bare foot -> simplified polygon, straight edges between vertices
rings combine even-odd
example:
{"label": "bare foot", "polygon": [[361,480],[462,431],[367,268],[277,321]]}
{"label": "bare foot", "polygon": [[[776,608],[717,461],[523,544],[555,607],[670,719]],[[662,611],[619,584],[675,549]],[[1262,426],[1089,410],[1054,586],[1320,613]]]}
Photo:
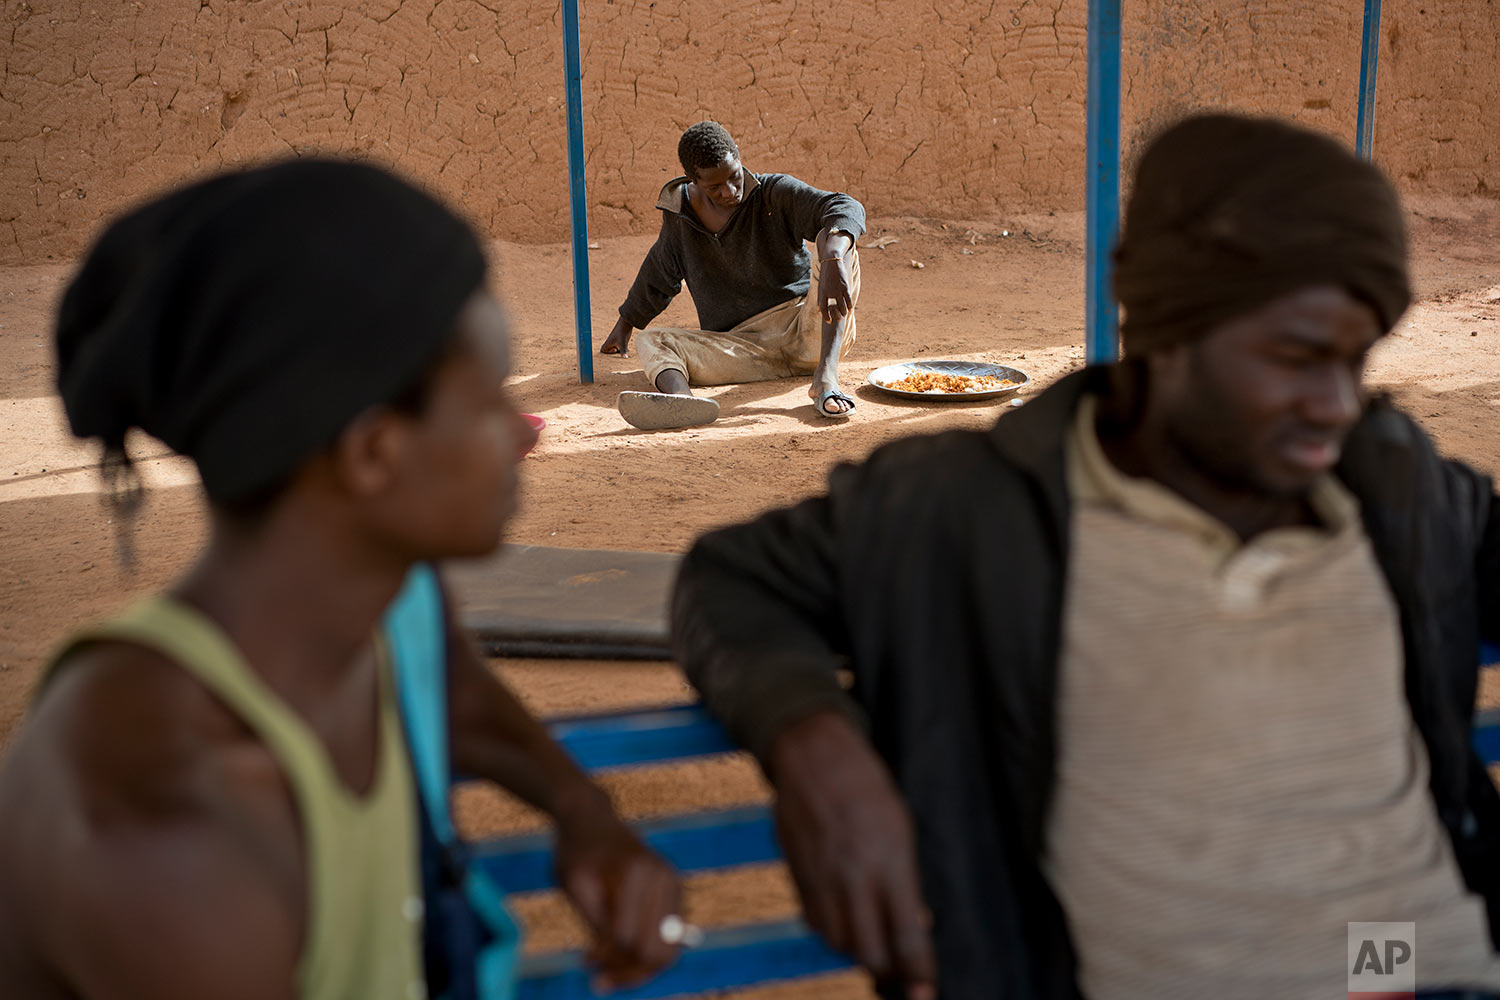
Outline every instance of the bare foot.
{"label": "bare foot", "polygon": [[829,414],[845,413],[854,410],[854,404],[846,398],[836,395],[830,395],[823,403],[823,411]]}
{"label": "bare foot", "polygon": [[836,381],[830,384],[814,383],[809,390],[809,397],[814,400],[815,409],[819,410],[821,415],[833,418],[844,418],[855,409],[855,403],[853,399],[841,391]]}

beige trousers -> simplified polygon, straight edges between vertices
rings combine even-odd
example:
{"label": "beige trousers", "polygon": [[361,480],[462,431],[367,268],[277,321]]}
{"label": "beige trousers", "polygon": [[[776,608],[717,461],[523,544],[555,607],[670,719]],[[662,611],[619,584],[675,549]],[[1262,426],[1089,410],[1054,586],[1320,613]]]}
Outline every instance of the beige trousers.
{"label": "beige trousers", "polygon": [[[822,320],[818,290],[818,267],[813,267],[808,295],[769,308],[725,332],[673,327],[650,327],[637,333],[637,352],[646,375],[654,387],[659,374],[672,368],[683,373],[691,385],[700,386],[752,382],[810,374],[816,370],[821,350]],[[852,247],[845,256],[853,302],[857,305],[860,289],[860,268],[857,250]],[[841,358],[848,353],[856,338],[855,312],[852,308],[845,323]]]}

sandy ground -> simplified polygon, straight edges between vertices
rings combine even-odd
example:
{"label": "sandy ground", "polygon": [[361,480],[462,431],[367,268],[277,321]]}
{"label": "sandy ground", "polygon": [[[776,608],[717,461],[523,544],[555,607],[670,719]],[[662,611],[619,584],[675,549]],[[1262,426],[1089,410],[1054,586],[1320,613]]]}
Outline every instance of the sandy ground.
{"label": "sandy ground", "polygon": [[[1000,224],[903,218],[876,225],[870,237],[893,236],[898,242],[864,251],[859,343],[843,371],[859,410],[847,424],[823,420],[814,413],[803,382],[787,381],[709,389],[725,408],[716,425],[687,431],[645,434],[626,426],[613,407],[618,391],[645,387],[636,360],[595,357],[596,382],[580,386],[574,368],[568,247],[494,244],[497,289],[514,314],[518,353],[514,390],[523,408],[550,422],[526,468],[524,509],[510,532],[515,542],[676,552],[706,529],[818,491],[829,467],[903,435],[992,423],[1005,405],[908,404],[862,385],[868,370],[911,357],[993,360],[1026,370],[1038,387],[1082,363],[1083,267],[1081,215],[1020,215]],[[0,747],[15,729],[49,647],[73,627],[117,610],[138,594],[160,587],[183,570],[203,536],[203,516],[191,468],[148,439],[134,443],[150,487],[146,511],[130,530],[139,561],[131,573],[118,568],[116,526],[99,498],[93,451],[69,440],[54,393],[49,321],[69,265],[0,268]],[[1477,200],[1416,202],[1411,213],[1419,302],[1371,361],[1371,377],[1420,418],[1447,452],[1492,473],[1500,470],[1500,202]],[[496,666],[540,713],[681,701],[687,690],[669,666],[510,661]],[[757,776],[741,761],[718,760],[610,778],[608,784],[631,815],[659,814],[700,802],[724,805],[753,801],[764,793]],[[793,899],[779,871],[758,869],[692,880],[690,916],[707,923],[786,915]],[[592,254],[595,342],[602,340],[650,239],[606,239]],[[534,825],[536,820],[492,793],[464,794],[461,813],[472,830]],[[521,900],[537,948],[575,942],[578,931],[554,899]],[[859,977],[846,976],[817,987],[791,987],[765,994],[867,997]],[[664,319],[691,323],[692,305],[684,294]],[[1484,701],[1500,701],[1500,685],[1489,681]]]}

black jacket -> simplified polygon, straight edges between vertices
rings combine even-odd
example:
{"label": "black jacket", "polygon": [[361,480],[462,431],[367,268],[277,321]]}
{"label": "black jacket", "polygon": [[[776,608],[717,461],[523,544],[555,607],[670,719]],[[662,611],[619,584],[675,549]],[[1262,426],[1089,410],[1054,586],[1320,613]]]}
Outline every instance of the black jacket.
{"label": "black jacket", "polygon": [[755,175],[747,171],[744,200],[719,234],[710,233],[699,221],[686,196],[686,177],[678,177],[663,188],[656,206],[662,213],[662,228],[618,313],[634,328],[644,328],[666,308],[685,280],[697,307],[700,329],[723,332],[774,306],[805,295],[809,289],[811,258],[804,242],[814,242],[822,228],[840,229],[857,238],[864,233],[865,213],[860,203],[847,194],[818,190],[786,174]]}
{"label": "black jacket", "polygon": [[[1068,928],[1039,866],[1055,769],[1057,668],[1070,524],[1063,446],[1081,394],[1108,382],[1104,368],[1071,374],[986,432],[958,431],[897,441],[876,451],[864,464],[836,467],[826,495],[701,538],[685,560],[673,601],[674,650],[709,709],[758,755],[782,726],[824,707],[860,715],[913,810],[925,893],[936,915],[935,935],[944,995],[958,998],[1077,997]],[[1431,791],[1467,884],[1488,902],[1491,933],[1500,947],[1500,798],[1471,745],[1480,638],[1500,639],[1500,515],[1487,477],[1438,457],[1421,429],[1391,406],[1377,400],[1351,434],[1337,473],[1361,502],[1364,524],[1401,612],[1408,700],[1431,759]],[[839,665],[853,668],[852,703],[835,678]]]}

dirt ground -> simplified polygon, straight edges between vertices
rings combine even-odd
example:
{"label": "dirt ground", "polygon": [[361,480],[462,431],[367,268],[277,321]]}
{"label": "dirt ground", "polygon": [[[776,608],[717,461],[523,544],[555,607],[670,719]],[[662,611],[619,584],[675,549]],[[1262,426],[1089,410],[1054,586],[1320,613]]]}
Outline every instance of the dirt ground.
{"label": "dirt ground", "polygon": [[[896,237],[885,249],[864,249],[859,343],[844,367],[844,384],[858,399],[858,412],[845,424],[816,416],[801,381],[784,381],[709,389],[725,408],[716,425],[681,432],[641,433],[625,425],[613,407],[618,391],[645,387],[635,359],[594,358],[596,382],[580,386],[573,361],[571,281],[567,246],[494,244],[496,287],[514,315],[518,352],[514,390],[523,408],[549,421],[538,449],[526,462],[524,508],[509,533],[514,542],[677,552],[704,530],[812,494],[835,462],[858,459],[882,443],[908,434],[991,424],[1007,405],[916,404],[884,396],[862,383],[873,367],[908,358],[988,359],[1021,368],[1034,380],[1024,396],[1082,362],[1083,266],[1081,214],[1016,216],[1002,223],[906,218],[885,220],[866,238]],[[68,439],[53,388],[50,319],[69,265],[0,268],[0,748],[15,730],[49,647],[68,631],[166,583],[183,570],[203,536],[203,514],[189,466],[149,439],[135,442],[149,487],[148,504],[132,532],[138,563],[130,573],[118,566],[116,528],[98,493],[93,451]],[[1410,217],[1419,302],[1373,357],[1370,376],[1419,418],[1446,451],[1494,474],[1500,465],[1500,201],[1413,201]],[[669,666],[511,661],[496,667],[542,714],[678,701],[688,692]],[[630,774],[607,782],[631,815],[659,814],[694,803],[737,804],[763,795],[757,776],[741,761],[716,761]],[[788,914],[794,904],[784,880],[775,870],[756,869],[692,880],[690,916],[707,924]],[[605,334],[650,239],[605,239],[592,256],[595,343]],[[555,900],[543,897],[520,901],[537,949],[575,942],[579,932]],[[525,827],[537,821],[494,794],[463,795],[462,812],[471,829]],[[788,987],[755,995],[869,996],[858,976],[844,976],[817,987]],[[691,322],[692,306],[684,294],[664,319]],[[1484,700],[1500,701],[1500,685],[1490,680]]]}

